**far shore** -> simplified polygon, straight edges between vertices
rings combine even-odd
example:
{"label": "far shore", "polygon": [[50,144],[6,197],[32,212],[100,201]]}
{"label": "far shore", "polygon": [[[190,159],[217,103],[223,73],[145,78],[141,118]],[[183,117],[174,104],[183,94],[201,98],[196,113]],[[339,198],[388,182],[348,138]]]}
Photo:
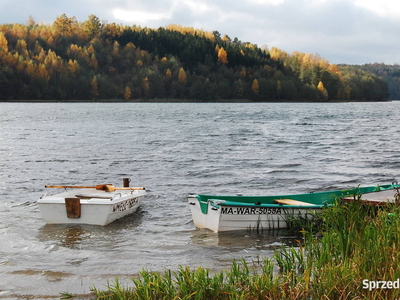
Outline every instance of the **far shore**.
{"label": "far shore", "polygon": [[221,99],[217,101],[194,100],[182,99],[131,99],[127,100],[123,99],[100,99],[92,100],[94,99],[82,100],[38,100],[16,99],[12,99],[10,100],[0,100],[0,103],[353,103],[366,102],[371,103],[376,102],[378,103],[383,102],[387,102],[400,101],[400,100],[377,100],[373,101],[361,100],[355,100],[351,101],[347,100],[317,101],[308,101],[304,100],[294,101],[254,101],[246,99]]}

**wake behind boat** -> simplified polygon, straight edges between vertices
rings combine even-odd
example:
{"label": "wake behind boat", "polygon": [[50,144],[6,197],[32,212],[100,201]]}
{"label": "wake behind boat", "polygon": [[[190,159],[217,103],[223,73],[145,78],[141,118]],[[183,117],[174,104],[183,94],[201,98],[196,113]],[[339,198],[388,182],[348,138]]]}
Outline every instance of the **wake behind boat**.
{"label": "wake behind boat", "polygon": [[46,186],[46,188],[64,188],[63,192],[52,195],[45,194],[37,201],[42,217],[47,224],[84,224],[104,226],[118,219],[135,212],[140,205],[142,199],[146,194],[145,187],[129,187],[129,179],[124,179],[124,187],[116,187],[111,184],[98,185],[94,186]]}
{"label": "wake behind boat", "polygon": [[400,186],[396,182],[388,185],[377,186],[359,187],[352,189],[330,191],[288,195],[262,196],[229,196],[207,195],[192,195],[188,196],[188,201],[190,205],[194,225],[199,228],[207,228],[215,232],[259,228],[271,230],[285,228],[287,227],[289,218],[304,217],[302,218],[312,217],[317,212],[331,205],[339,199],[344,199],[348,201],[359,199],[368,199],[373,197],[381,202],[393,202],[397,197],[397,190]]}

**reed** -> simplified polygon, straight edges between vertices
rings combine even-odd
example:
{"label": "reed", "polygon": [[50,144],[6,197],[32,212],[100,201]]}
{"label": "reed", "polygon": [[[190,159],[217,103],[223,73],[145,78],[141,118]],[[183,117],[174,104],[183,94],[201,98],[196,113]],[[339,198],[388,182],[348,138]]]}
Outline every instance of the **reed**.
{"label": "reed", "polygon": [[285,220],[287,224],[287,228],[284,232],[291,233],[296,233],[305,231],[309,232],[313,232],[315,233],[320,231],[323,225],[322,212],[316,211],[311,211],[301,214],[295,215],[288,212],[285,217]]}
{"label": "reed", "polygon": [[96,299],[247,299],[387,299],[400,298],[400,288],[383,288],[369,289],[363,288],[363,280],[396,281],[400,276],[400,207],[392,205],[382,207],[366,206],[357,201],[348,205],[338,204],[325,210],[321,217],[321,231],[317,234],[312,230],[302,230],[303,238],[297,247],[277,249],[272,257],[250,262],[245,260],[233,261],[231,269],[212,274],[205,268],[192,269],[183,266],[176,271],[152,272],[142,271],[137,278],[132,279],[132,287],[122,287],[117,279],[105,292],[93,288]]}

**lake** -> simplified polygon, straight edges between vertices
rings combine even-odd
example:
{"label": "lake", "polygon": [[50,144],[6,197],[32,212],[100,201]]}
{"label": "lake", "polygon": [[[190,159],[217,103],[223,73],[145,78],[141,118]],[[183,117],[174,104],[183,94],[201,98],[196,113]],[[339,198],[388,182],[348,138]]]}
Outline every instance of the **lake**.
{"label": "lake", "polygon": [[[0,103],[0,233],[2,242],[0,246],[0,298],[17,299],[31,295],[58,298],[60,292],[88,293],[93,285],[101,289],[118,277],[123,284],[129,285],[130,278],[142,270],[161,271],[167,268],[175,270],[181,265],[194,268],[201,266],[216,271],[230,267],[232,260],[244,258],[250,262],[272,254],[275,248],[291,244],[292,239],[276,233],[257,234],[253,232],[219,233],[195,229],[186,198],[190,193],[245,195],[285,194],[357,187],[361,185],[387,184],[399,178],[400,161],[399,142],[400,101],[380,103],[114,103]],[[139,210],[134,214],[104,227],[71,225],[45,225],[36,204],[37,199],[46,192],[44,185],[91,185],[111,183],[120,187],[125,177],[131,178],[131,186],[145,186],[148,192]]]}

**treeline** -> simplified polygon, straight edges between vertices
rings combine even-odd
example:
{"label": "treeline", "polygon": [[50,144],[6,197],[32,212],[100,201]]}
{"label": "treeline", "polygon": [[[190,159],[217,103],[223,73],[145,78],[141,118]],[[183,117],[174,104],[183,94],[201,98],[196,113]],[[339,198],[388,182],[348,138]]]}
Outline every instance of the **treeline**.
{"label": "treeline", "polygon": [[389,97],[390,100],[400,100],[400,64],[391,65],[387,65],[382,63],[372,63],[374,64],[355,65],[351,67],[363,70],[377,75],[378,76],[383,78],[387,84],[390,96]]}
{"label": "treeline", "polygon": [[179,99],[193,101],[216,101],[224,99],[237,99],[257,101],[312,101],[361,100],[374,101],[388,99],[388,90],[384,80],[371,73],[334,65],[316,55],[300,53],[289,54],[276,48],[262,49],[253,44],[223,36],[218,31],[210,32],[174,25],[163,28],[153,29],[102,22],[92,14],[85,22],[78,22],[75,17],[69,17],[64,14],[56,19],[52,25],[37,24],[30,16],[26,24],[0,24],[0,100],[78,100],[123,99],[127,100],[150,99]]}

